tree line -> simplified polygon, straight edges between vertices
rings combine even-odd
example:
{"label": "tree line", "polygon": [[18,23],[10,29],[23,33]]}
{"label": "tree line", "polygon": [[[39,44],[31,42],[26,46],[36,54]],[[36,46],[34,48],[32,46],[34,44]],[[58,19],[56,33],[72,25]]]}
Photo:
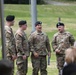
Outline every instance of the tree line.
{"label": "tree line", "polygon": [[[28,4],[32,1],[30,0],[4,0],[4,3],[7,4]],[[37,0],[37,4],[43,4],[44,2],[44,0]]]}

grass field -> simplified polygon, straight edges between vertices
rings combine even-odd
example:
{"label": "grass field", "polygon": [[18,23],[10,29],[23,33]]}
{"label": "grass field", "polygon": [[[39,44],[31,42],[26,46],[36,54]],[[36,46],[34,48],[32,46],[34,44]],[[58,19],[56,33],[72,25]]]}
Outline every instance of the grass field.
{"label": "grass field", "polygon": [[[75,33],[73,29],[74,28],[75,29],[76,20],[75,22],[76,15],[76,6],[72,5],[73,6],[62,6],[48,5],[38,5],[37,8],[37,19],[43,22],[43,31],[47,32],[47,34],[50,34],[50,41],[52,39],[52,35],[56,32],[57,28],[56,30],[56,26],[55,26],[58,21],[58,17],[61,17],[62,23],[63,21],[65,25],[67,30],[71,31],[73,34]],[[12,14],[16,16],[15,26],[13,28],[15,32],[18,27],[18,21],[21,20],[27,20],[28,25],[28,29],[27,29],[26,33],[29,35],[32,29],[31,28],[31,9],[30,11],[31,6],[29,5],[5,5],[4,11],[5,13],[4,17],[5,15],[5,18],[8,14]]]}
{"label": "grass field", "polygon": [[[58,19],[60,16],[62,21],[65,25],[65,29],[71,32],[74,36],[76,39],[76,7],[75,5],[67,6],[62,6],[48,5],[37,5],[37,19],[43,22],[43,31],[45,31],[49,37],[50,41],[50,45],[52,40],[52,39],[55,32],[57,32],[56,25],[57,21],[58,23]],[[13,5],[8,4],[4,5],[4,15],[5,17],[10,14],[12,14],[16,16],[14,28],[13,26],[14,33],[17,29],[18,27],[18,22],[21,20],[27,20],[28,26],[27,30],[26,31],[26,32],[29,37],[30,32],[32,31],[31,20],[31,12],[30,14],[31,10],[30,11],[31,6],[29,5]],[[48,71],[48,75],[57,75],[56,60],[56,58],[54,52],[52,52],[51,62],[50,67],[49,65],[47,69]],[[30,61],[30,57],[29,60],[29,65],[28,74],[26,75],[31,75],[32,71],[31,63]],[[0,41],[0,49],[1,47],[1,39]],[[0,54],[0,58],[2,57],[1,55],[1,51]],[[15,73],[16,71],[16,65],[15,67]]]}

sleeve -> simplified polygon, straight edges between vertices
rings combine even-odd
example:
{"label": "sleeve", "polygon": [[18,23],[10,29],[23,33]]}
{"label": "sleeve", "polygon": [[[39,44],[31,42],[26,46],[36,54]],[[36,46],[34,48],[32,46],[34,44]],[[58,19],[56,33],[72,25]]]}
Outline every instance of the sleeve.
{"label": "sleeve", "polygon": [[26,35],[25,42],[26,40],[24,47],[25,55],[28,56],[30,55],[29,46],[29,44],[27,36]]}
{"label": "sleeve", "polygon": [[15,37],[16,42],[16,46],[17,52],[20,52],[21,54],[25,54],[25,53],[22,46],[22,37],[20,35],[16,34]]}
{"label": "sleeve", "polygon": [[72,47],[74,44],[75,40],[73,36],[73,35],[70,34],[69,41]]}
{"label": "sleeve", "polygon": [[8,54],[9,53],[12,55],[16,55],[16,49],[15,38],[10,35],[14,35],[10,33],[12,32],[10,31],[5,31],[5,34],[6,38],[5,36],[6,40],[6,49],[8,50]]}
{"label": "sleeve", "polygon": [[34,36],[33,38],[32,33],[29,37],[29,44],[30,50],[31,52],[35,52],[34,45],[33,46],[34,42]]}
{"label": "sleeve", "polygon": [[53,51],[55,51],[57,47],[56,36],[54,36],[52,41],[52,45]]}
{"label": "sleeve", "polygon": [[51,52],[50,42],[48,36],[46,36],[46,47],[49,53],[50,52]]}
{"label": "sleeve", "polygon": [[26,57],[30,56],[30,54],[29,45],[27,51],[26,49],[24,55],[28,56]]}

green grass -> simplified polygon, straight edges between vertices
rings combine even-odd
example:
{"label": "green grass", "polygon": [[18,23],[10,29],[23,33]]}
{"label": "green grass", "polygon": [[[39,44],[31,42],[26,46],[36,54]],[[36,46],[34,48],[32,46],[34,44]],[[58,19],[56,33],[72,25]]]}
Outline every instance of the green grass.
{"label": "green grass", "polygon": [[[37,8],[38,17],[43,17],[41,18],[45,17],[43,18],[47,17],[45,18],[51,17],[49,18],[54,17],[56,18],[57,17],[70,18],[76,18],[76,13],[75,9],[76,11],[76,6],[61,6],[47,5],[38,5]],[[5,13],[5,16],[9,14],[14,14],[15,16],[20,18],[21,17],[26,17],[24,18],[29,17],[31,17],[30,10],[31,10],[31,6],[29,5],[5,5],[5,11],[4,9]],[[67,16],[66,17],[66,15],[67,15]]]}
{"label": "green grass", "polygon": [[[43,22],[43,31],[46,32],[49,37],[50,41],[50,45],[53,38],[54,33],[58,32],[57,31],[56,24],[58,21],[58,17],[61,17],[62,22],[65,24],[65,29],[72,33],[76,39],[76,7],[75,5],[67,6],[49,5],[37,5],[37,19]],[[10,14],[12,14],[16,16],[15,20],[15,24],[13,28],[13,29],[15,33],[18,28],[18,22],[21,20],[27,20],[28,27],[26,31],[26,32],[29,37],[31,30],[32,32],[31,19],[31,12],[30,14],[31,6],[29,5],[15,5],[5,4],[4,7],[4,15],[5,17]],[[51,61],[51,65],[47,67],[48,73],[48,75],[57,75],[58,71],[57,73],[56,62],[56,58],[54,52],[52,51]],[[26,75],[30,75],[32,73],[32,69],[30,59],[29,57],[29,65],[28,74]],[[1,49],[0,52],[0,60],[2,56],[1,55]],[[1,39],[0,41],[0,48],[1,46]],[[15,73],[16,71],[16,65],[15,67]]]}
{"label": "green grass", "polygon": [[2,59],[2,53],[0,49],[0,59]]}

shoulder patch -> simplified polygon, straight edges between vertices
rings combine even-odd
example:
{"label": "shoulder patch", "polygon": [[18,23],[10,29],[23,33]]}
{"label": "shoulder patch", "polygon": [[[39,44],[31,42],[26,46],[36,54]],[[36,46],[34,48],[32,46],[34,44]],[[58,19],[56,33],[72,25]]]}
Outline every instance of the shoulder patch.
{"label": "shoulder patch", "polygon": [[21,36],[22,36],[22,32],[18,30],[16,33],[17,34]]}
{"label": "shoulder patch", "polygon": [[11,34],[11,31],[8,30],[7,32]]}
{"label": "shoulder patch", "polygon": [[11,31],[10,27],[6,26],[5,27],[5,31],[9,33],[11,33]]}
{"label": "shoulder patch", "polygon": [[58,32],[54,34],[54,36],[55,38],[58,34]]}
{"label": "shoulder patch", "polygon": [[35,30],[32,34],[31,32],[31,36],[36,34],[36,32]]}
{"label": "shoulder patch", "polygon": [[64,33],[68,36],[72,34],[71,33],[67,31]]}

